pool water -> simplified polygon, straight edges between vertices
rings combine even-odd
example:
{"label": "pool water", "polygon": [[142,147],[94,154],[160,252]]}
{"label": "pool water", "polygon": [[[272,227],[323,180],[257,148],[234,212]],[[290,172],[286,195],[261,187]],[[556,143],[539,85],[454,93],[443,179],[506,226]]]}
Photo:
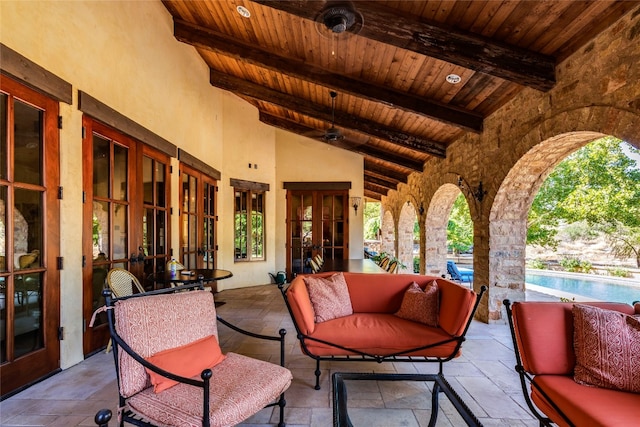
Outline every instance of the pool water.
{"label": "pool water", "polygon": [[547,288],[561,291],[597,300],[606,301],[629,303],[640,300],[640,282],[630,280],[626,280],[628,283],[616,283],[614,279],[607,280],[605,277],[591,276],[588,278],[567,277],[559,275],[552,275],[538,274],[527,271],[526,275],[525,282]]}

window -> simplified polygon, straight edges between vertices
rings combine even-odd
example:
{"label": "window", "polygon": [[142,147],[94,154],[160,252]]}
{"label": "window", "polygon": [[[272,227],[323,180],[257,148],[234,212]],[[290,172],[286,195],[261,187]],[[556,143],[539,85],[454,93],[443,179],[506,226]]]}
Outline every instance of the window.
{"label": "window", "polygon": [[238,188],[236,187],[234,192],[235,196],[235,210],[234,214],[235,222],[235,234],[234,238],[235,258],[235,262],[244,261],[265,260],[265,191]]}

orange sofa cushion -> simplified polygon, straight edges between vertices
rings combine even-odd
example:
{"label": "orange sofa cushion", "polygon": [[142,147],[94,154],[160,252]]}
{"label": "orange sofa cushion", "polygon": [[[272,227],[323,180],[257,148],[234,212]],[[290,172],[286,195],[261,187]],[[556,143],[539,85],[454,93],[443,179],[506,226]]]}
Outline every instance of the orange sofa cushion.
{"label": "orange sofa cushion", "polygon": [[[209,336],[204,338],[183,346],[162,351],[146,359],[146,360],[164,370],[183,377],[191,378],[201,374],[203,370],[212,368],[224,360],[225,356],[222,353],[216,337],[214,336]],[[163,376],[147,368],[145,368],[150,377],[155,393],[159,393],[173,386],[178,384],[178,382]]]}
{"label": "orange sofa cushion", "polygon": [[[557,375],[540,375],[535,377],[534,383],[542,389],[550,398],[570,419],[574,425],[594,427],[627,426],[640,425],[640,394],[600,388],[577,384],[571,376]],[[532,399],[538,408],[544,412],[551,420],[560,426],[568,425],[534,386],[532,386]]]}
{"label": "orange sofa cushion", "polygon": [[[423,324],[397,317],[393,314],[379,313],[355,313],[350,316],[335,319],[317,324],[312,337],[349,348],[375,355],[389,355],[402,352],[406,350],[423,346],[427,343],[435,343],[448,340],[452,337],[439,328],[429,327]],[[304,340],[310,352],[317,356],[356,354],[356,353],[341,349],[309,339]],[[446,357],[452,354],[456,345],[455,341],[435,347],[406,354],[435,357]]]}

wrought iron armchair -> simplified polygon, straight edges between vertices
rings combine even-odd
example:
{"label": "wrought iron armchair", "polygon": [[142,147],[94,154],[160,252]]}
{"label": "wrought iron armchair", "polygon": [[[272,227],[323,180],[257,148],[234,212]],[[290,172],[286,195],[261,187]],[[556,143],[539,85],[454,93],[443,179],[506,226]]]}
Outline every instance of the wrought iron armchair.
{"label": "wrought iron armchair", "polygon": [[[216,316],[212,293],[203,291],[201,285],[194,284],[112,299],[109,291],[105,291],[109,329],[114,345],[114,357],[119,391],[118,422],[121,427],[125,421],[140,426],[160,425],[167,426],[224,426],[235,425],[266,407],[279,406],[279,426],[284,426],[284,393],[291,383],[292,375],[284,366],[284,329],[279,330],[279,337],[255,334],[239,328]],[[233,330],[258,339],[280,342],[280,365],[275,364],[230,352],[216,359],[212,367],[200,366],[200,360],[210,355],[211,351],[200,351],[200,342],[217,343],[218,332],[216,319]],[[194,367],[187,359],[198,361],[195,372],[189,377],[178,374],[185,366]],[[158,361],[159,356],[164,357],[167,353],[171,354],[174,369]],[[158,384],[165,386],[168,379],[172,382],[169,388],[162,390]]]}

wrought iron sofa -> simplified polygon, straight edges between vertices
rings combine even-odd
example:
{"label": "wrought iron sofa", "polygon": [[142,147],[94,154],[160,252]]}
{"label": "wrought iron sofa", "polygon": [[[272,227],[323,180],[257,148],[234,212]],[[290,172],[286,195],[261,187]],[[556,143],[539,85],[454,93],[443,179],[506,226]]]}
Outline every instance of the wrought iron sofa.
{"label": "wrought iron sofa", "polygon": [[[265,407],[279,406],[279,426],[284,426],[284,393],[291,383],[292,375],[284,366],[284,338],[286,331],[281,329],[278,337],[255,334],[239,328],[216,316],[212,292],[203,291],[201,284],[183,286],[117,298],[113,298],[108,290],[104,292],[119,391],[118,425],[122,426],[125,421],[138,426],[156,425],[171,426],[229,426],[237,424]],[[217,320],[233,330],[258,339],[280,342],[280,365],[232,353],[222,354],[218,344]],[[98,421],[105,423],[109,420],[103,413]],[[202,368],[202,364],[213,367]]]}
{"label": "wrought iron sofa", "polygon": [[[469,425],[479,425],[478,421],[446,380],[443,371],[443,364],[461,355],[461,347],[480,300],[487,288],[483,285],[479,293],[441,277],[407,274],[389,274],[343,273],[347,286],[353,314],[318,323],[314,320],[314,310],[305,281],[307,277],[326,278],[333,276],[335,271],[311,275],[298,275],[289,286],[279,285],[280,289],[295,326],[302,353],[316,360],[315,389],[320,389],[320,361],[391,362],[430,362],[439,364],[438,374],[415,374],[421,376],[420,381],[434,381],[430,426],[435,425],[438,409],[438,396],[440,391],[444,392],[460,412]],[[414,282],[423,289],[434,280],[437,284],[439,295],[439,307],[436,327],[395,316],[402,304],[405,293]]]}
{"label": "wrought iron sofa", "polygon": [[[621,426],[633,426],[640,424],[640,393],[624,391],[579,383],[574,379],[577,363],[576,348],[578,338],[574,335],[574,325],[573,303],[565,302],[513,302],[504,300],[514,345],[516,360],[515,370],[518,372],[524,396],[529,409],[538,420],[541,426],[550,426],[556,424],[562,426]],[[594,302],[583,304],[589,307],[595,307],[631,315],[640,313],[640,304],[631,305],[619,303]],[[596,348],[582,348],[581,352],[596,353]],[[590,342],[597,340],[581,332],[575,335],[585,335]],[[609,322],[600,322],[605,325],[610,328]],[[634,351],[640,355],[640,346]],[[614,358],[621,355],[607,355]],[[596,323],[589,319],[589,323]]]}

